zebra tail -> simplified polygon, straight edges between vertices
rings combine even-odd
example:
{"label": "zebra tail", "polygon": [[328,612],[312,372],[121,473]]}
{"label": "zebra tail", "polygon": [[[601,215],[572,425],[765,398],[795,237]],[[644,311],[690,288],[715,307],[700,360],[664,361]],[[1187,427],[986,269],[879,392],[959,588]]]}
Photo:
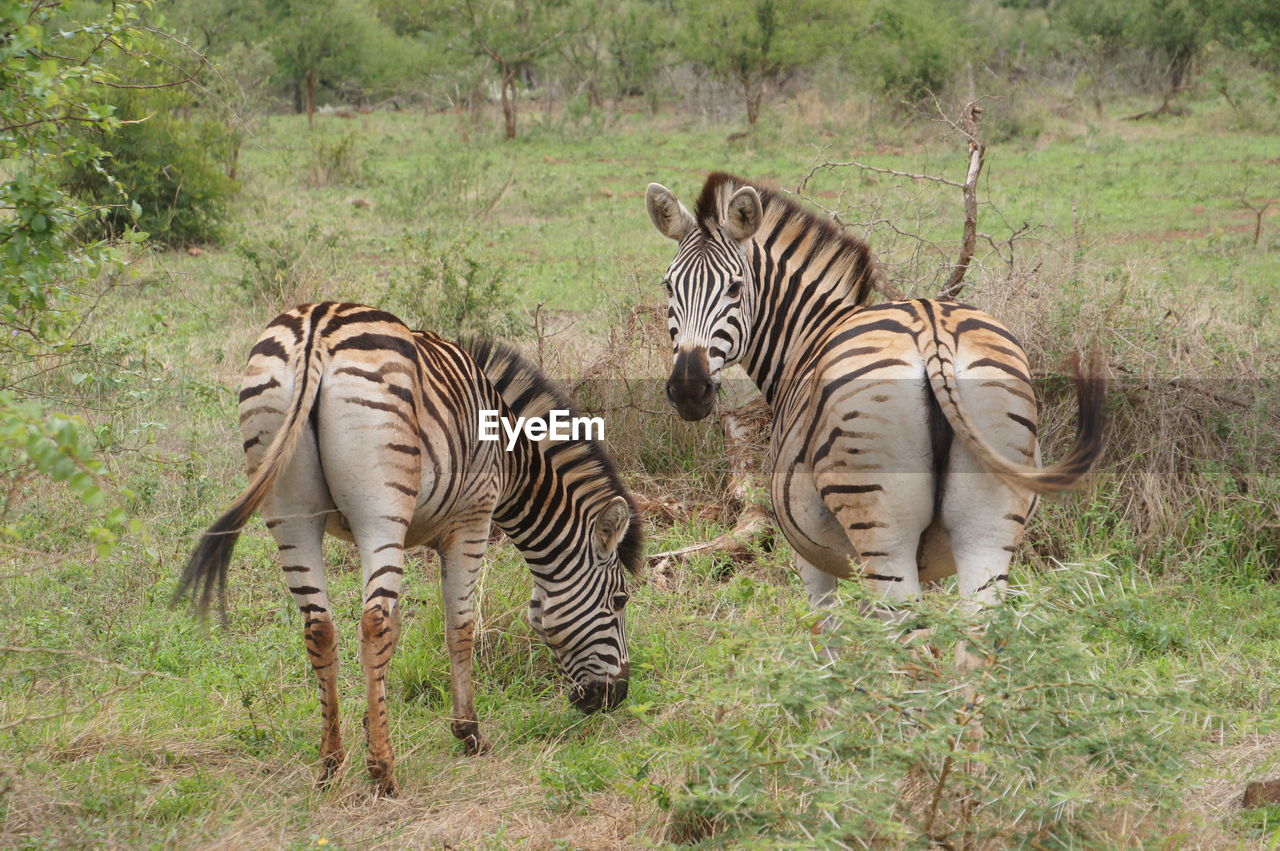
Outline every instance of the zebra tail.
{"label": "zebra tail", "polygon": [[1102,452],[1105,421],[1106,391],[1100,352],[1095,350],[1089,355],[1088,369],[1082,369],[1078,354],[1073,359],[1077,400],[1077,427],[1075,440],[1066,457],[1051,467],[1041,467],[1010,461],[992,446],[976,428],[963,405],[953,362],[936,351],[926,352],[927,371],[933,393],[953,430],[992,473],[1013,487],[1041,493],[1071,490],[1079,486]]}
{"label": "zebra tail", "polygon": [[267,448],[262,461],[252,474],[248,486],[204,534],[186,564],[170,605],[175,606],[189,594],[200,616],[206,616],[216,589],[221,617],[226,622],[225,591],[227,570],[241,531],[252,515],[273,488],[280,474],[294,455],[300,439],[306,429],[317,397],[325,359],[322,352],[310,348],[309,353],[298,359],[294,381],[295,395],[291,400],[285,427],[277,431]]}

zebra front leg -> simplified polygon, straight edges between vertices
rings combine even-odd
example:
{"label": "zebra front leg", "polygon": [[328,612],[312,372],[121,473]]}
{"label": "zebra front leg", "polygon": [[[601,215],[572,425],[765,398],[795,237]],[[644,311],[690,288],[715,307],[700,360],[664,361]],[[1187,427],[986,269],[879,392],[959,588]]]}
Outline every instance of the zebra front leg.
{"label": "zebra front leg", "polygon": [[472,674],[472,661],[474,618],[472,595],[480,570],[489,532],[487,522],[483,527],[459,531],[450,546],[440,550],[442,595],[445,617],[445,636],[450,665],[452,712],[451,728],[453,736],[462,742],[465,753],[475,755],[487,753],[492,746],[480,732],[474,701]]}

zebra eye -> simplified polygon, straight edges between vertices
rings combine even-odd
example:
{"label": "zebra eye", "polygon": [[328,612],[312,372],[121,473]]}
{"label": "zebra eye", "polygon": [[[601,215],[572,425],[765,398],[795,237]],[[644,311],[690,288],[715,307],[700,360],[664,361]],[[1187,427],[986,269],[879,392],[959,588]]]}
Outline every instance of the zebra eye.
{"label": "zebra eye", "polygon": [[726,296],[731,299],[735,299],[739,297],[742,286],[742,280],[732,280],[729,284],[726,290]]}
{"label": "zebra eye", "polygon": [[672,297],[674,293],[672,285],[669,279],[663,279],[663,285],[667,293],[668,297]]}
{"label": "zebra eye", "polygon": [[613,606],[615,610],[623,610],[629,599],[629,595],[623,591],[614,595],[612,599]]}

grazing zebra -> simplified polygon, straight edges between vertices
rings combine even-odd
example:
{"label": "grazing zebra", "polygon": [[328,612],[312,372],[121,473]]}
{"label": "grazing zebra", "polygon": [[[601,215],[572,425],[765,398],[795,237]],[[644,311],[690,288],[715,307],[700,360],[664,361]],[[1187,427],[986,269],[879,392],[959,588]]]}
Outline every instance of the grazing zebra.
{"label": "grazing zebra", "polygon": [[571,701],[584,712],[616,706],[626,696],[629,672],[623,613],[628,597],[625,571],[640,568],[643,532],[633,503],[605,449],[591,440],[531,440],[522,430],[510,452],[503,443],[479,439],[479,412],[496,411],[509,422],[571,407],[567,399],[514,350],[486,341],[458,345],[427,332],[411,331],[390,313],[355,304],[303,304],[273,319],[251,351],[240,394],[240,420],[251,483],[201,540],[185,569],[179,595],[189,589],[204,609],[223,587],[238,533],[259,505],[278,545],[282,570],[305,623],[304,644],[320,684],[323,722],[320,750],[323,784],[345,759],[338,720],[337,641],[325,580],[321,543],[325,532],[356,542],[362,567],[363,593],[360,658],[367,689],[367,769],[381,791],[394,794],[393,759],[385,709],[386,673],[400,633],[400,599],[405,547],[427,545],[439,552],[453,705],[452,732],[472,755],[487,750],[474,707],[471,674],[474,615],[471,599],[493,522],[525,556],[534,577],[528,622],[552,650],[558,668],[571,682]]}
{"label": "grazing zebra", "polygon": [[912,300],[865,306],[879,273],[866,245],[780,195],[724,173],[710,175],[691,215],[666,187],[649,185],[647,211],[657,230],[680,245],[664,279],[675,363],[665,392],[683,419],[700,420],[712,409],[722,369],[741,362],[774,410],[771,492],[777,521],[796,553],[798,571],[814,606],[829,604],[838,577],[851,576],[851,564],[890,603],[918,596],[923,583],[956,573],[960,593],[972,610],[998,600],[1038,492],[1068,488],[1085,474],[1101,450],[1104,387],[1099,379],[1078,377],[1079,432],[1069,455],[1055,467],[1039,468],[1036,404],[1025,353],[1011,333],[986,313],[954,301]]}

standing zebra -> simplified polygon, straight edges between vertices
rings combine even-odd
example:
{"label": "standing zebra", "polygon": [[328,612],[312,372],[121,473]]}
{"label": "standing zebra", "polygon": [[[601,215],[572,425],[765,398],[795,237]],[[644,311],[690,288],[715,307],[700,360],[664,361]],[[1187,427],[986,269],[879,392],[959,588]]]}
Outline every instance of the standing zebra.
{"label": "standing zebra", "polygon": [[626,696],[629,672],[623,613],[628,597],[625,571],[640,568],[643,532],[633,503],[605,450],[592,440],[530,440],[522,430],[510,452],[497,442],[479,439],[480,411],[494,411],[509,422],[571,407],[533,366],[511,349],[485,341],[458,345],[429,333],[411,330],[389,313],[358,305],[325,303],[300,306],[273,319],[251,351],[240,394],[240,422],[251,483],[204,536],[185,568],[179,595],[188,589],[206,609],[216,588],[221,593],[238,533],[259,505],[278,547],[287,584],[305,620],[304,642],[322,692],[321,783],[345,760],[338,719],[336,633],[326,589],[321,543],[325,532],[356,542],[362,567],[361,661],[367,689],[367,769],[381,791],[394,794],[393,761],[385,704],[387,668],[399,637],[404,548],[426,544],[439,552],[453,705],[452,732],[472,755],[487,750],[473,703],[471,660],[474,617],[471,598],[493,522],[507,534],[529,563],[535,581],[528,622],[552,650],[558,669],[571,681],[571,702],[585,713],[616,706]]}
{"label": "standing zebra", "polygon": [[1053,468],[1039,468],[1037,410],[1024,351],[1009,331],[986,313],[953,301],[908,300],[865,307],[879,272],[867,246],[780,195],[719,172],[708,177],[692,216],[670,191],[656,183],[648,186],[647,211],[657,230],[680,245],[664,279],[675,363],[665,392],[683,419],[700,420],[711,411],[722,369],[740,362],[759,387],[774,412],[772,497],[777,520],[796,553],[798,569],[814,606],[827,605],[840,577],[851,576],[851,564],[889,603],[919,596],[922,583],[957,573],[960,594],[973,608],[999,600],[1007,581],[1009,565],[1039,492],[1068,488],[1087,472],[1100,451],[1104,389],[1101,380],[1077,378],[1080,432],[1067,458]]}

